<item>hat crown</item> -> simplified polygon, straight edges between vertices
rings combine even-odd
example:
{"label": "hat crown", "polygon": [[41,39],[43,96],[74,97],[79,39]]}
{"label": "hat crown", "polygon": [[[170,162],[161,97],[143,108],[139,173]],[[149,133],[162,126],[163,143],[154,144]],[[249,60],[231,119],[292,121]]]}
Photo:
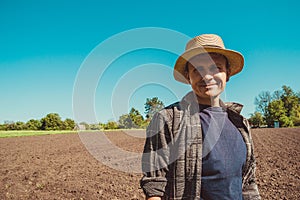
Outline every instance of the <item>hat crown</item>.
{"label": "hat crown", "polygon": [[193,48],[197,48],[202,46],[205,47],[211,47],[225,49],[225,47],[223,41],[220,36],[213,34],[204,34],[197,36],[189,41],[186,46],[186,50],[192,49]]}

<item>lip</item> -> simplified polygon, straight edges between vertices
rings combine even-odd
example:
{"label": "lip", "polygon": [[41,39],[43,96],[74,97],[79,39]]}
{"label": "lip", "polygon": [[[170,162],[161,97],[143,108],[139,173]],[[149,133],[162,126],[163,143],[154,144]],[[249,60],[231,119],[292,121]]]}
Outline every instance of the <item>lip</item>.
{"label": "lip", "polygon": [[217,83],[212,83],[208,84],[199,84],[200,87],[206,87],[207,88],[212,87],[217,85]]}

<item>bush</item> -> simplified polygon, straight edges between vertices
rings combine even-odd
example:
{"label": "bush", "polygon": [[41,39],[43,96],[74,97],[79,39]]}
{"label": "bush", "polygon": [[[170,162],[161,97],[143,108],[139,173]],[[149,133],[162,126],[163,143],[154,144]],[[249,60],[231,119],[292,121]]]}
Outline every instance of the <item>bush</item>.
{"label": "bush", "polygon": [[103,128],[106,130],[111,129],[118,129],[119,127],[117,123],[113,121],[110,121],[106,124],[105,124]]}

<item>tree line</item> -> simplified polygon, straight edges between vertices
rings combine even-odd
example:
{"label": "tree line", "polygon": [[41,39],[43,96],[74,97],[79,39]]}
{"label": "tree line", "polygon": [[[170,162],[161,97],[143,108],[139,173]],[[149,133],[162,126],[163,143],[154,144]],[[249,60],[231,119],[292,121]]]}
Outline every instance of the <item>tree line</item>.
{"label": "tree line", "polygon": [[5,121],[4,124],[0,124],[0,130],[73,130],[75,126],[75,121],[71,119],[68,118],[64,120],[62,120],[58,113],[49,113],[43,118],[39,120],[35,119],[31,119],[25,123],[20,121],[15,122],[9,121]]}
{"label": "tree line", "polygon": [[300,92],[294,92],[289,86],[283,85],[281,90],[277,90],[271,94],[270,92],[266,91],[261,92],[255,99],[256,110],[249,119],[250,124],[254,127],[259,127],[263,126],[274,127],[274,123],[279,123],[279,127],[287,127],[300,126]]}
{"label": "tree line", "polygon": [[132,107],[129,112],[128,114],[124,114],[120,116],[118,121],[117,122],[113,121],[109,121],[108,123],[104,124],[99,124],[100,128],[107,130],[105,129],[123,129],[142,128],[146,128],[151,120],[154,114],[158,111],[164,108],[164,104],[158,97],[155,97],[151,98],[147,98],[145,104],[145,111],[146,117],[144,118],[140,112],[136,109]]}
{"label": "tree line", "polygon": [[[155,112],[162,109],[164,107],[164,103],[156,97],[151,98],[146,98],[145,109],[146,118],[144,118],[142,114],[135,108],[131,108],[128,114],[124,114],[120,116],[118,121],[110,121],[106,123],[89,124],[85,122],[80,122],[79,125],[83,125],[86,130],[117,129],[145,128],[147,127],[153,116]],[[0,124],[0,130],[73,130],[77,126],[74,120],[68,118],[64,120],[62,120],[58,113],[49,113],[43,118],[39,120],[35,119],[31,119],[25,123],[20,121],[15,122],[9,121],[5,121],[4,124]]]}

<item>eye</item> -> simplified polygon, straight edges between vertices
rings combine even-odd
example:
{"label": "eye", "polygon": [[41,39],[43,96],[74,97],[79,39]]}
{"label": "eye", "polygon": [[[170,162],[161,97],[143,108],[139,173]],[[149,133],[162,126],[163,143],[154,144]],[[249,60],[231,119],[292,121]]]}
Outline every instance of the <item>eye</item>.
{"label": "eye", "polygon": [[220,67],[216,65],[212,65],[211,67],[210,65],[210,70],[216,72],[214,71],[219,71],[221,68]]}
{"label": "eye", "polygon": [[211,66],[211,70],[216,72],[220,72],[224,71],[224,70],[223,66],[217,63],[215,65]]}
{"label": "eye", "polygon": [[200,69],[198,67],[194,67],[194,66],[190,68],[190,72],[195,74],[198,73],[199,73]]}
{"label": "eye", "polygon": [[197,72],[202,72],[204,70],[202,66],[198,66],[194,68]]}

